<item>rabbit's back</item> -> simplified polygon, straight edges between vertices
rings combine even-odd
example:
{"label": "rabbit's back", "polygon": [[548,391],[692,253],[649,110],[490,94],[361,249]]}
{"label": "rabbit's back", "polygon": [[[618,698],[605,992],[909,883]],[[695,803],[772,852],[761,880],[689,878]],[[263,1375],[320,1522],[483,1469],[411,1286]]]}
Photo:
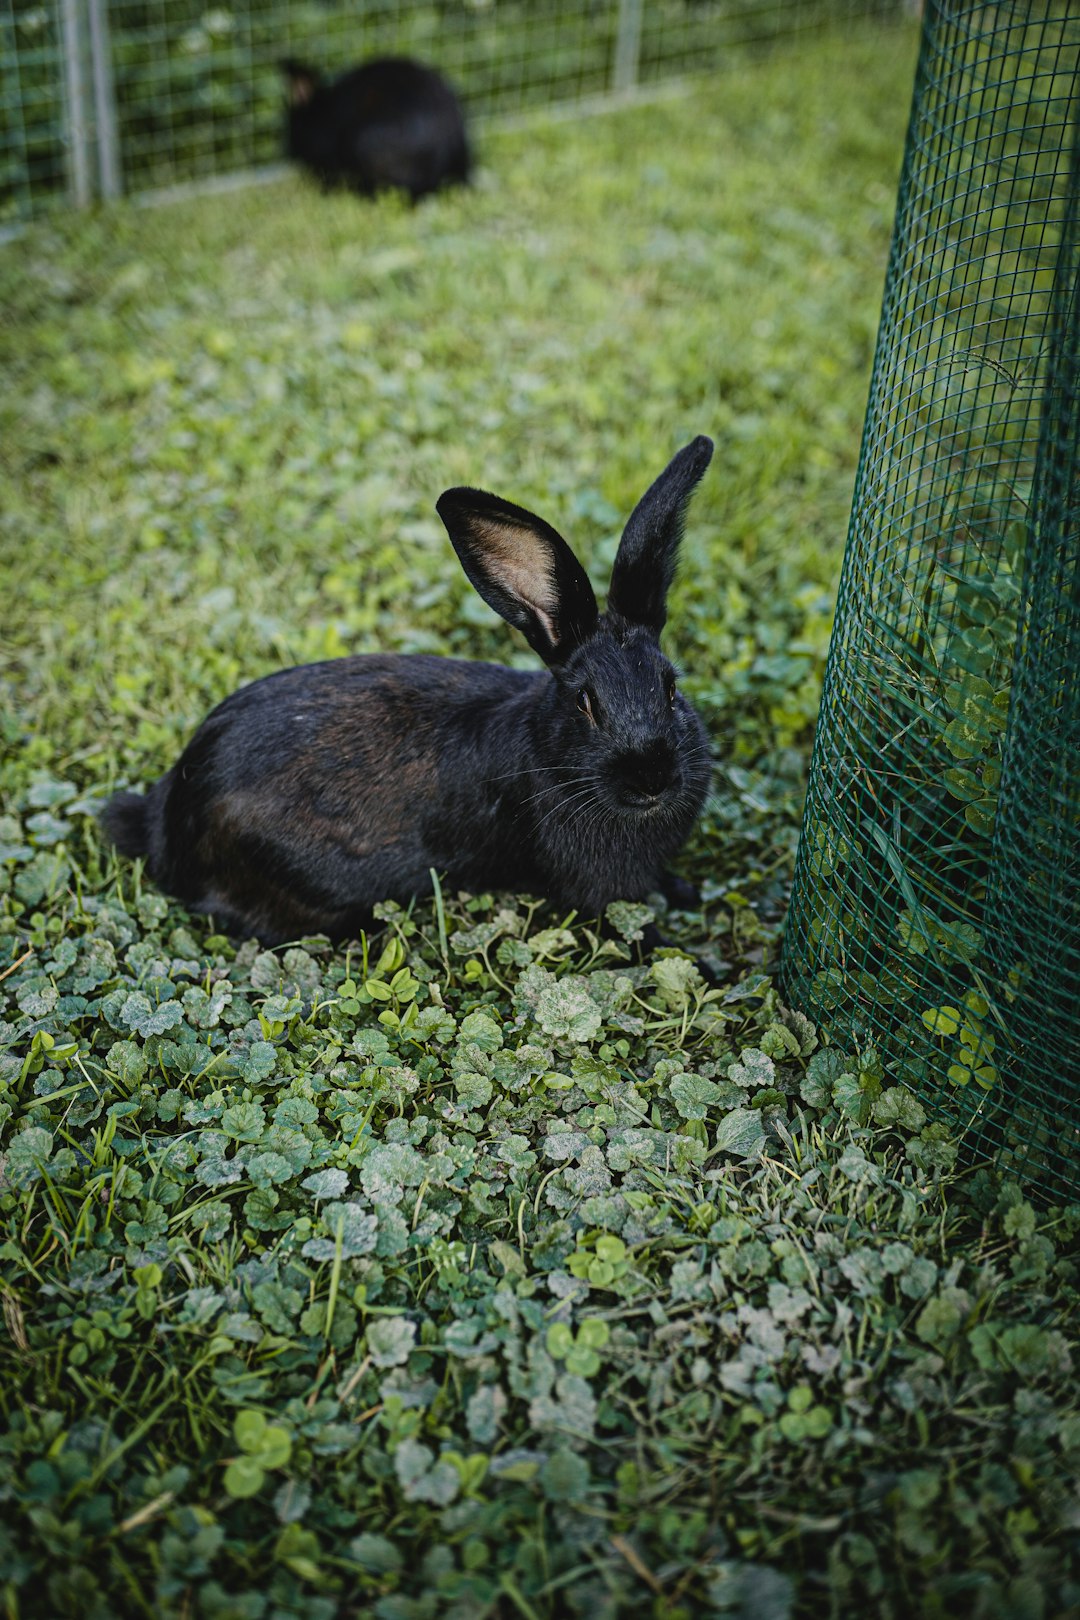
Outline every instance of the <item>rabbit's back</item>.
{"label": "rabbit's back", "polygon": [[539,677],[493,665],[419,655],[404,657],[360,656],[280,671],[237,691],[207,717],[173,768],[152,787],[147,799],[147,862],[153,880],[194,909],[213,913],[223,927],[273,941],[318,931],[343,938],[370,924],[371,906],[378,899],[406,900],[430,887],[430,867],[453,871],[458,883],[508,870],[517,842],[499,810],[502,792],[483,786],[492,745],[491,716],[513,751],[521,722],[514,720],[515,699],[527,702]]}

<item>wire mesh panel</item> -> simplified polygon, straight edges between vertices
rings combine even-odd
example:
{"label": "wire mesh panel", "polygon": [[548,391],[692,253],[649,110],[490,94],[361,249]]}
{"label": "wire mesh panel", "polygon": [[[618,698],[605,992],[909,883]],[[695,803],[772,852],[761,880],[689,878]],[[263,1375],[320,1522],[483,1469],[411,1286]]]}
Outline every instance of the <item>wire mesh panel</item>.
{"label": "wire mesh panel", "polygon": [[1080,1186],[1080,696],[1080,532],[1077,521],[1077,171],[1074,152],[1080,107],[1080,11],[1068,5],[929,0],[864,437],[784,950],[783,975],[792,1002],[815,1010],[835,1040],[875,1047],[895,1077],[915,1087],[982,1146],[996,1148],[1054,1193]]}
{"label": "wire mesh panel", "polygon": [[265,164],[280,158],[283,93],[277,62],[290,55],[333,74],[376,54],[408,53],[440,66],[459,90],[471,114],[499,115],[555,103],[568,103],[666,77],[716,69],[741,45],[783,37],[836,18],[896,12],[899,0],[373,0],[361,7],[352,0],[229,0],[215,7],[204,0],[55,0],[46,4],[0,0],[0,220],[30,216],[50,200],[146,189]]}
{"label": "wire mesh panel", "polygon": [[895,14],[901,7],[891,0],[779,0],[730,0],[727,4],[698,0],[689,3],[647,4],[642,21],[638,82],[656,82],[673,74],[693,74],[718,70],[730,61],[732,51],[811,31],[826,23],[871,14]]}
{"label": "wire mesh panel", "polygon": [[373,55],[405,53],[438,64],[473,107],[493,112],[603,91],[607,87],[617,8],[613,0],[552,0],[544,6],[438,6],[378,0],[360,10],[351,3],[288,3],[284,0],[239,0],[232,7],[209,10],[198,0],[113,0],[110,9],[118,111],[127,187],[132,190],[269,162],[280,158],[283,97],[278,61],[290,55],[332,74]]}
{"label": "wire mesh panel", "polygon": [[66,153],[70,147],[65,135],[64,62],[62,46],[62,12],[58,7],[5,0],[0,6],[0,218],[29,215],[54,197],[68,193],[69,181]]}

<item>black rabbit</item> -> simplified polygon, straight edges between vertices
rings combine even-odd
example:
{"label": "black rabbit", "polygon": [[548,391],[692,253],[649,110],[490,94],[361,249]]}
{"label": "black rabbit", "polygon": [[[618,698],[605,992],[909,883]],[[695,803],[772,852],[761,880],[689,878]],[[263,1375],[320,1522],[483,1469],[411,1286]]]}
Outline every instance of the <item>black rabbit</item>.
{"label": "black rabbit", "polygon": [[325,186],[345,185],[366,196],[391,187],[405,190],[414,201],[444,186],[468,181],[470,157],[462,110],[455,93],[437,71],[405,58],[383,58],[370,61],[325,85],[316,71],[290,59],[280,64],[287,80],[288,104],[286,135],[287,155],[308,167]]}
{"label": "black rabbit", "polygon": [[431,868],[445,872],[453,888],[532,891],[593,916],[615,898],[639,899],[665,884],[664,869],[681,847],[702,805],[711,779],[707,736],[658,643],[688,500],[710,461],[713,443],[702,435],[680,451],[639,502],[622,535],[602,616],[585,572],[565,541],[545,521],[496,496],[465,487],[446,491],[436,505],[466,574],[483,599],[523,635],[548,667],[545,673],[427,655],[357,655],[277,672],[233,693],[208,716],[173,767],[144,796],[119,792],[103,811],[104,827],[121,852],[144,857],[156,884],[228,930],[274,943],[319,931],[341,940],[370,925],[372,903],[429,892]]}

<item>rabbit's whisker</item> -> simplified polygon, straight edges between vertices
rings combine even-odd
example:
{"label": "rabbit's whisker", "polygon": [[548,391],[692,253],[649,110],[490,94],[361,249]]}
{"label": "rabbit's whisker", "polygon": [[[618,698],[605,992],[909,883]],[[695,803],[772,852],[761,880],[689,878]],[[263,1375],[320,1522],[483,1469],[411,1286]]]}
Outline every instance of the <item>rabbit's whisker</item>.
{"label": "rabbit's whisker", "polygon": [[553,817],[561,812],[570,811],[566,818],[568,822],[573,819],[577,812],[588,807],[589,799],[598,800],[594,786],[581,789],[571,796],[561,798],[541,817],[535,822],[534,827],[536,831]]}
{"label": "rabbit's whisker", "polygon": [[[574,805],[576,801],[595,791],[589,784],[570,794],[560,794],[544,815],[533,821],[532,826],[534,832],[558,812]],[[543,797],[543,793],[534,795],[523,803],[514,819],[515,823],[520,822],[530,807]]]}
{"label": "rabbit's whisker", "polygon": [[578,777],[556,786],[546,785],[533,794],[522,800],[522,808],[536,803],[552,793],[557,794],[559,803],[567,802],[568,797],[572,798],[574,794],[567,795],[564,789],[579,789],[584,785],[595,786],[595,777]]}
{"label": "rabbit's whisker", "polygon": [[483,777],[484,785],[536,774],[538,767],[534,765],[517,770]]}

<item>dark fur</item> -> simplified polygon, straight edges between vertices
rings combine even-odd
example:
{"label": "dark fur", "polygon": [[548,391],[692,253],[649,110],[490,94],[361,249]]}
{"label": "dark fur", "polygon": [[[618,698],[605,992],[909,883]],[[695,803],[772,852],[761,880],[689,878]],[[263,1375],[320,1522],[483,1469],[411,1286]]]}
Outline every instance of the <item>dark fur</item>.
{"label": "dark fur", "polygon": [[291,60],[281,63],[288,87],[286,146],[287,155],[306,166],[326,187],[345,185],[366,196],[392,187],[406,191],[414,201],[440,187],[468,182],[470,157],[462,109],[452,89],[437,71],[406,58],[383,58],[367,62],[326,85],[313,69]]}
{"label": "dark fur", "polygon": [[[446,492],[437,504],[465,570],[486,601],[522,630],[549,667],[540,673],[424,655],[351,657],[280,671],[233,693],[208,716],[175,765],[145,795],[118,793],[105,808],[104,828],[123,853],[144,856],[154,882],[195,910],[212,913],[223,928],[275,942],[318,931],[343,939],[370,925],[372,904],[430,891],[430,868],[445,873],[452,888],[531,890],[593,916],[614,898],[640,899],[659,886],[701,808],[711,778],[707,742],[699,717],[681,694],[669,701],[673,673],[657,641],[687,500],[711,457],[711,442],[701,437],[681,452],[635,509],[620,544],[606,614],[599,615],[588,578],[564,541],[542,520],[489,494],[464,488]],[[592,719],[579,705],[587,690]]]}

